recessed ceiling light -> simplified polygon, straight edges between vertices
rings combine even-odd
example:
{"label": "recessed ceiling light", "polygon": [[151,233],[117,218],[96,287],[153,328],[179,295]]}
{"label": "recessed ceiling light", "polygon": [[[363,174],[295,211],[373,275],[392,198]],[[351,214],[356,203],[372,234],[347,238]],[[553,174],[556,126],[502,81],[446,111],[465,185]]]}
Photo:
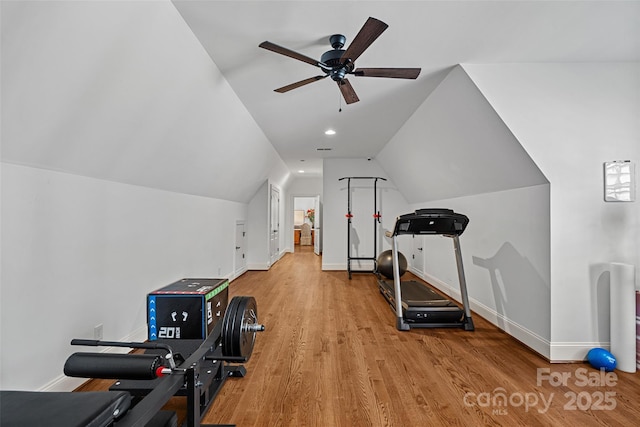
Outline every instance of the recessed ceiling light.
{"label": "recessed ceiling light", "polygon": [[305,171],[303,170],[298,170],[298,173],[305,173]]}
{"label": "recessed ceiling light", "polygon": [[329,129],[325,131],[325,135],[335,135],[336,133],[336,131],[332,129]]}

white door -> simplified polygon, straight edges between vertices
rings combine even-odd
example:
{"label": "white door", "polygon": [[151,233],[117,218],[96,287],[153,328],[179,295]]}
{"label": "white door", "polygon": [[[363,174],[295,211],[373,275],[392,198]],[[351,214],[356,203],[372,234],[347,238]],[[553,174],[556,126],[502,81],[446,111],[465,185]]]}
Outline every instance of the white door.
{"label": "white door", "polygon": [[244,222],[237,221],[236,225],[235,242],[235,249],[234,270],[236,275],[240,275],[244,271],[246,267],[245,244],[246,235]]}
{"label": "white door", "polygon": [[270,264],[277,262],[279,251],[279,211],[280,199],[279,190],[275,187],[271,185],[270,210],[270,233],[269,237],[270,245]]}
{"label": "white door", "polygon": [[314,210],[315,214],[314,223],[314,253],[319,256],[322,252],[321,237],[321,216],[320,195],[314,197]]}
{"label": "white door", "polygon": [[413,235],[413,248],[412,253],[411,260],[408,260],[411,266],[420,273],[424,273],[424,252],[423,248],[424,240],[424,236],[417,235]]}

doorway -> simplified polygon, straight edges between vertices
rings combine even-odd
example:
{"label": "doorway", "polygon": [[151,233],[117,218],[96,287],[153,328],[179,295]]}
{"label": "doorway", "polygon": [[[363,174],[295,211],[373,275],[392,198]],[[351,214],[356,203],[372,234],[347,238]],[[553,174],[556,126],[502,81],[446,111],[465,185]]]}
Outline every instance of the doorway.
{"label": "doorway", "polygon": [[246,271],[247,267],[247,261],[245,256],[246,246],[246,239],[245,222],[241,220],[236,220],[235,245],[234,270],[234,277],[238,277]]}
{"label": "doorway", "polygon": [[270,192],[270,220],[269,243],[270,265],[273,265],[279,258],[280,253],[279,252],[279,230],[280,220],[279,222],[280,193],[279,189],[272,185]]}
{"label": "doorway", "polygon": [[312,196],[293,196],[293,231],[294,251],[312,249],[315,254],[320,255],[322,251],[321,222],[321,204],[319,195]]}

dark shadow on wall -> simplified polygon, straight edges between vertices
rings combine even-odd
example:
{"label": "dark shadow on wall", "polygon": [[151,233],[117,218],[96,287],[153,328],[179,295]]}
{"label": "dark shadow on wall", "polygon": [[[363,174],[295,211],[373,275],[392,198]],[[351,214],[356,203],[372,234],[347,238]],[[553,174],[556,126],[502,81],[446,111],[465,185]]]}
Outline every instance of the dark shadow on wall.
{"label": "dark shadow on wall", "polygon": [[356,228],[352,227],[351,228],[350,230],[351,256],[355,258],[360,257],[359,249],[360,243],[360,239]]}
{"label": "dark shadow on wall", "polygon": [[550,290],[549,279],[542,276],[528,259],[520,254],[511,243],[506,242],[500,248],[496,254],[489,258],[472,257],[474,265],[487,269],[489,274],[495,302],[495,309],[498,314],[498,323],[501,328],[505,327],[505,318],[533,332],[546,339],[550,339]]}

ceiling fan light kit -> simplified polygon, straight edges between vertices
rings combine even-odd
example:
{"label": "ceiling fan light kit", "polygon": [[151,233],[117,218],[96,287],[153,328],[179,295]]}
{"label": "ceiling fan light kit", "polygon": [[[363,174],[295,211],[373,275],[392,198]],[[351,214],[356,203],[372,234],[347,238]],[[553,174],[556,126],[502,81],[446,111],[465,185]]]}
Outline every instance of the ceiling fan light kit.
{"label": "ceiling fan light kit", "polygon": [[330,35],[329,41],[333,49],[324,53],[319,61],[307,56],[267,41],[260,43],[260,47],[320,68],[325,74],[312,77],[275,89],[275,92],[283,93],[328,77],[337,83],[344,99],[347,104],[358,102],[359,98],[346,76],[394,78],[409,79],[416,79],[420,73],[421,68],[355,68],[355,61],[389,26],[385,23],[370,16],[346,50],[342,49],[346,42],[346,36],[339,34]]}

